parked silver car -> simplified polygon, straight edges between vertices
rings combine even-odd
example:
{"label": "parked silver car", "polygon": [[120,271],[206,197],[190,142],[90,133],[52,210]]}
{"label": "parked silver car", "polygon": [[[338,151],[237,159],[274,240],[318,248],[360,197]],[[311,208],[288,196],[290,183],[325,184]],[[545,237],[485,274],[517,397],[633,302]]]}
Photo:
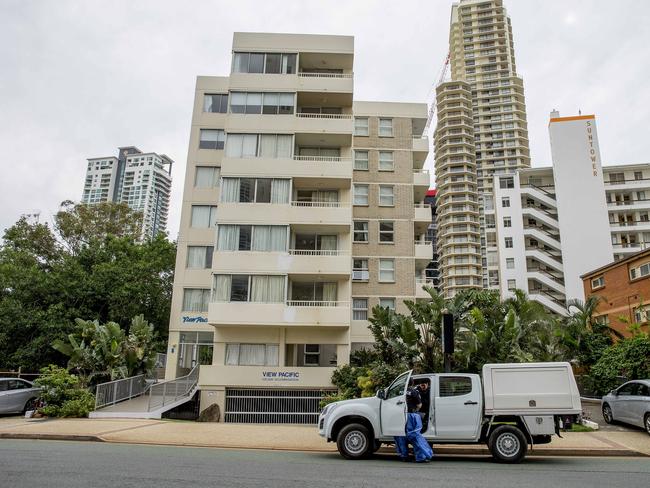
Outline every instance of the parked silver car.
{"label": "parked silver car", "polygon": [[40,391],[40,388],[35,387],[31,382],[17,378],[0,378],[0,414],[13,413],[22,413],[31,408]]}
{"label": "parked silver car", "polygon": [[607,423],[611,423],[619,421],[644,428],[650,435],[650,380],[636,380],[625,383],[602,398],[602,411],[604,419]]}

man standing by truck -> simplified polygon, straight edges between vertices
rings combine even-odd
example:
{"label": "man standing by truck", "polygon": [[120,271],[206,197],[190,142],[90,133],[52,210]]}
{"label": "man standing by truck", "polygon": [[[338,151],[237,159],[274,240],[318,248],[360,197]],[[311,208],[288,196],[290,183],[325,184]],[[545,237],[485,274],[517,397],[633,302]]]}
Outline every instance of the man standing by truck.
{"label": "man standing by truck", "polygon": [[422,435],[422,419],[420,413],[423,403],[418,387],[412,387],[407,390],[406,397],[407,407],[406,438],[408,443],[412,444],[416,463],[429,462],[433,455],[432,449]]}

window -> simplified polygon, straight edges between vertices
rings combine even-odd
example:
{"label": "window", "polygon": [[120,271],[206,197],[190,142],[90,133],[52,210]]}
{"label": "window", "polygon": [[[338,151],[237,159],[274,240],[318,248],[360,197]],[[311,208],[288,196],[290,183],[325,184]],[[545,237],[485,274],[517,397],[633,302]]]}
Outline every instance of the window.
{"label": "window", "polygon": [[635,171],[634,174],[634,179],[637,180],[642,180],[643,178],[643,176],[642,171]]}
{"label": "window", "polygon": [[379,221],[379,243],[394,243],[394,222],[390,221]]}
{"label": "window", "polygon": [[646,263],[638,267],[630,269],[630,275],[631,279],[641,278],[650,274],[650,263]]}
{"label": "window", "polygon": [[381,118],[379,120],[379,137],[393,137],[393,119]]}
{"label": "window", "polygon": [[296,54],[272,53],[256,53],[236,52],[233,58],[233,73],[256,73],[279,74],[296,74]]}
{"label": "window", "polygon": [[[293,281],[291,285],[291,300],[294,302],[325,302],[321,305],[328,306],[335,306],[338,295],[338,289],[337,282],[297,282]],[[295,306],[310,305],[309,303],[294,303]]]}
{"label": "window", "polygon": [[275,225],[271,226],[263,225],[234,225],[220,224],[218,230],[217,249],[221,251],[242,251],[269,252],[286,252],[287,248],[287,226],[283,226]]}
{"label": "window", "polygon": [[394,259],[379,259],[379,282],[395,282],[395,266]]}
{"label": "window", "polygon": [[511,279],[507,280],[507,289],[510,291],[512,291],[516,289],[516,280],[514,279]]}
{"label": "window", "polygon": [[368,205],[368,193],[369,189],[368,185],[355,184],[353,187],[353,201],[354,205]]}
{"label": "window", "polygon": [[368,118],[355,117],[354,122],[354,135],[359,136],[369,136],[368,129]]}
{"label": "window", "polygon": [[635,307],[633,310],[635,322],[638,323],[643,323],[647,321],[650,314],[650,308],[646,307]]}
{"label": "window", "polygon": [[223,187],[221,193],[221,201],[225,203],[262,203],[285,204],[289,204],[290,186],[290,179],[252,178],[223,178]]}
{"label": "window", "polygon": [[503,220],[503,225],[506,229],[507,228],[511,227],[511,217],[504,217]]}
{"label": "window", "polygon": [[379,306],[385,308],[387,308],[394,311],[395,309],[395,298],[380,298],[379,301]]}
{"label": "window", "polygon": [[600,276],[591,280],[591,289],[594,290],[603,287],[605,284],[604,280],[604,276]]}
{"label": "window", "polygon": [[500,184],[500,188],[503,189],[510,189],[514,188],[514,179],[511,177],[501,177],[500,179],[499,177]]}
{"label": "window", "polygon": [[320,362],[320,344],[305,344],[304,355],[304,366],[318,366]]}
{"label": "window", "polygon": [[394,206],[394,186],[389,186],[379,185],[379,206]]}
{"label": "window", "polygon": [[285,276],[277,275],[214,275],[213,287],[213,300],[219,302],[245,302],[247,301],[261,303],[280,303],[285,301]]}
{"label": "window", "polygon": [[514,260],[514,258],[506,258],[506,268],[509,269],[514,269],[515,265]]}
{"label": "window", "polygon": [[353,272],[352,277],[353,281],[368,281],[369,278],[368,261],[367,259],[353,259]]}
{"label": "window", "polygon": [[354,229],[353,238],[354,242],[359,242],[368,243],[368,222],[356,221],[354,223]]}
{"label": "window", "polygon": [[280,93],[242,92],[231,92],[230,112],[234,114],[294,114],[294,93]]}
{"label": "window", "polygon": [[216,226],[216,220],[217,206],[199,205],[192,205],[191,210],[191,227],[198,228],[208,228]]}
{"label": "window", "polygon": [[223,149],[225,141],[225,134],[223,130],[219,129],[200,129],[200,138],[199,149]]}
{"label": "window", "polygon": [[510,201],[509,197],[503,197],[502,200],[502,207],[505,208],[510,207]]}
{"label": "window", "polygon": [[228,94],[205,94],[204,99],[203,111],[211,113],[227,113],[228,99]]}
{"label": "window", "polygon": [[612,183],[621,183],[625,182],[625,177],[624,173],[610,173],[609,177],[609,181]]}
{"label": "window", "polygon": [[505,237],[505,248],[513,248],[513,239],[510,237]]}
{"label": "window", "polygon": [[360,151],[362,150],[354,150],[354,170],[368,170],[368,151],[366,150]]}
{"label": "window", "polygon": [[188,312],[207,312],[210,296],[210,289],[188,289],[184,289],[182,310]]}
{"label": "window", "polygon": [[226,156],[234,158],[252,158],[256,157],[269,158],[291,158],[293,147],[293,136],[289,134],[241,134],[229,133],[226,144]]}
{"label": "window", "polygon": [[211,268],[214,248],[213,246],[188,246],[186,268],[191,269],[206,269]]}
{"label": "window", "polygon": [[379,171],[394,171],[394,160],[392,151],[379,151]]}
{"label": "window", "polygon": [[279,363],[279,344],[236,344],[228,343],[226,346],[226,351],[225,364],[239,366],[277,366]]}
{"label": "window", "polygon": [[367,320],[368,316],[368,298],[353,298],[353,305],[352,309],[353,311],[353,315],[352,320]]}
{"label": "window", "polygon": [[386,391],[385,397],[388,399],[403,395],[406,390],[406,384],[408,377],[409,379],[410,372],[407,372],[398,377],[390,386]]}
{"label": "window", "polygon": [[439,396],[443,397],[460,396],[469,394],[472,390],[471,378],[464,376],[439,376]]}
{"label": "window", "polygon": [[220,172],[220,167],[201,166],[197,166],[196,168],[194,186],[195,188],[204,189],[208,189],[217,188],[219,184]]}

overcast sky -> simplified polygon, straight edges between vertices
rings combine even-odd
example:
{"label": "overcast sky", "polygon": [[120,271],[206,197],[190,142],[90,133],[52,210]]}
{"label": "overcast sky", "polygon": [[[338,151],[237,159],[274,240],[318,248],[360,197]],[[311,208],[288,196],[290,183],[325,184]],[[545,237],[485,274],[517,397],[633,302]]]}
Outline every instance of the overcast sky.
{"label": "overcast sky", "polygon": [[[418,102],[430,101],[431,87],[436,82],[448,48],[450,0],[402,1],[323,0],[265,1],[244,0],[222,1],[121,0],[101,1],[0,0],[0,230],[9,226],[24,213],[39,209],[43,220],[49,220],[62,200],[81,198],[87,158],[114,155],[118,146],[134,145],[147,152],[165,153],[176,161],[168,232],[173,240],[177,236],[196,75],[228,75],[229,69],[233,31],[281,32],[355,35],[355,99]],[[513,24],[517,68],[524,79],[533,167],[551,165],[547,126],[549,112],[555,107],[564,115],[596,113],[603,164],[650,162],[644,147],[650,138],[648,111],[650,107],[650,0],[504,0]]]}

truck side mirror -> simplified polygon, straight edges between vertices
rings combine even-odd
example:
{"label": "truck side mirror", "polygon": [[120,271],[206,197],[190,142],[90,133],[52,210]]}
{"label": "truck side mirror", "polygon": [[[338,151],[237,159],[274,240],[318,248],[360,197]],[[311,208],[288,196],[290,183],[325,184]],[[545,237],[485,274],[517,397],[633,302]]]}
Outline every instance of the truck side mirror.
{"label": "truck side mirror", "polygon": [[385,393],[383,389],[378,389],[376,393],[376,397],[382,399],[382,401],[385,397]]}

